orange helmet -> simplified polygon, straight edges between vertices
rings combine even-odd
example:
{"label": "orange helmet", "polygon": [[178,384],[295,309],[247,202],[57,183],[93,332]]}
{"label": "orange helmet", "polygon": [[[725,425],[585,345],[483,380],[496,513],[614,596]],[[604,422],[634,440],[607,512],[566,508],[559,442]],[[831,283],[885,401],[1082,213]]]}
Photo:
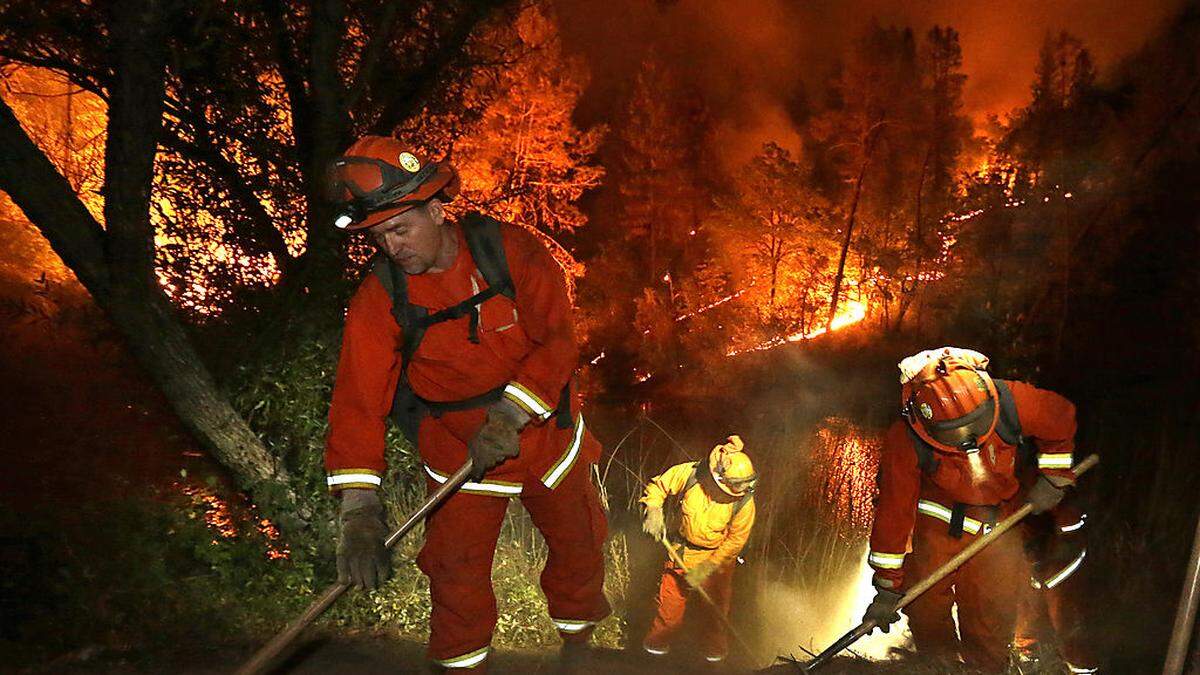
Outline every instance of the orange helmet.
{"label": "orange helmet", "polygon": [[436,196],[448,201],[458,194],[459,176],[448,162],[435,162],[414,152],[395,138],[364,135],[331,164],[329,178],[331,199],[339,205],[334,225],[341,229],[356,230],[368,228],[421,204]]}
{"label": "orange helmet", "polygon": [[750,458],[744,453],[744,444],[738,435],[731,435],[724,444],[714,447],[709,456],[709,470],[718,486],[729,495],[739,497],[753,491],[757,480],[757,476]]}
{"label": "orange helmet", "polygon": [[935,448],[949,452],[958,451],[973,452],[994,432],[999,418],[998,395],[994,383],[986,371],[988,359],[977,352],[950,347],[930,350],[905,359],[900,366],[902,373],[902,415],[917,435]]}

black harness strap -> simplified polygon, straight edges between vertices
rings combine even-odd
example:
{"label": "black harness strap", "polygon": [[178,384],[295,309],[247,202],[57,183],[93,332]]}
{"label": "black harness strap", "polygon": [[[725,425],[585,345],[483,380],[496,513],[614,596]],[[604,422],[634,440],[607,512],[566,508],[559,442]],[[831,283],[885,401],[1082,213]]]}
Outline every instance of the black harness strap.
{"label": "black harness strap", "polygon": [[[401,329],[402,341],[400,346],[401,372],[393,402],[391,418],[411,442],[416,443],[420,420],[427,415],[438,417],[445,413],[486,407],[503,396],[504,385],[464,400],[441,402],[430,401],[417,396],[408,382],[407,371],[428,328],[438,323],[468,317],[468,339],[473,343],[479,343],[479,308],[482,303],[501,294],[515,302],[516,290],[511,277],[503,244],[500,221],[477,213],[469,213],[463,219],[462,226],[471,257],[487,286],[470,297],[450,307],[431,313],[427,308],[410,303],[407,290],[407,277],[386,254],[375,255],[370,267],[392,299],[392,315]],[[561,392],[556,414],[558,428],[572,428],[570,380]]]}
{"label": "black harness strap", "polygon": [[961,538],[964,530],[964,526],[966,510],[966,505],[962,503],[955,503],[951,511],[951,516],[949,526],[949,535],[956,539]]}

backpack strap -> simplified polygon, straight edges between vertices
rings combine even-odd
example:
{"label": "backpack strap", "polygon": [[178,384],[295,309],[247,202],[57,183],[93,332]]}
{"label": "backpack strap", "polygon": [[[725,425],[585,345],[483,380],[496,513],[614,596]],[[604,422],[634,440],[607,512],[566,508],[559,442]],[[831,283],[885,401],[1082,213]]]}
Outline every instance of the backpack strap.
{"label": "backpack strap", "polygon": [[917,464],[920,471],[928,475],[934,473],[938,467],[939,461],[936,456],[934,448],[921,438],[906,420],[906,429],[911,440],[917,456]]}
{"label": "backpack strap", "polygon": [[1037,450],[1033,441],[1024,435],[1013,395],[1007,381],[996,379],[994,381],[999,399],[1000,413],[996,431],[1003,441],[1017,448],[1017,461],[1019,467],[1036,467]]}
{"label": "backpack strap", "polygon": [[462,223],[464,233],[473,261],[490,288],[512,300],[516,298],[515,287],[512,281],[502,238],[500,221],[473,211],[465,216]]}
{"label": "backpack strap", "polygon": [[996,379],[994,382],[999,399],[1000,413],[996,429],[1002,440],[1011,445],[1019,445],[1022,434],[1022,430],[1017,412],[1014,398],[1007,382],[1003,380]]}
{"label": "backpack strap", "polygon": [[693,471],[687,479],[683,488],[679,494],[681,499],[690,489],[698,484],[700,477],[700,473],[701,469],[699,461],[693,463]]}
{"label": "backpack strap", "polygon": [[753,493],[748,492],[739,499],[737,503],[735,503],[731,516],[730,524],[732,525],[733,520],[746,504],[753,500]]}

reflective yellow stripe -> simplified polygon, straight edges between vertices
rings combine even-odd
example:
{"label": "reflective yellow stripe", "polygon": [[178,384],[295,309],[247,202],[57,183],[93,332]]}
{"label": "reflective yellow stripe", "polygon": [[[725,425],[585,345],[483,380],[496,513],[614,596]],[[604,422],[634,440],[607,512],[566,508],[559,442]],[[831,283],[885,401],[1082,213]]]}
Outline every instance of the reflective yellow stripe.
{"label": "reflective yellow stripe", "polygon": [[[510,497],[520,495],[522,491],[522,485],[518,483],[490,480],[484,480],[480,482],[465,482],[460,489],[464,492],[492,496]],[[435,481],[444,484],[449,477],[424,464],[425,472]]]}
{"label": "reflective yellow stripe", "polygon": [[489,653],[490,647],[484,647],[482,648],[460,656],[442,660],[433,660],[439,665],[446,668],[470,668],[480,663],[486,659]]}
{"label": "reflective yellow stripe", "polygon": [[1070,469],[1072,466],[1072,453],[1042,453],[1038,455],[1038,465],[1040,469]]}
{"label": "reflective yellow stripe", "polygon": [[[952,511],[948,508],[930,500],[920,500],[918,503],[918,512],[935,518],[949,524],[952,517]],[[982,522],[972,518],[966,517],[963,522],[963,530],[969,534],[975,535],[986,526]]]}
{"label": "reflective yellow stripe", "polygon": [[579,633],[597,624],[593,621],[561,619],[551,619],[558,630],[567,633]]}
{"label": "reflective yellow stripe", "polygon": [[508,383],[503,390],[505,397],[512,401],[532,415],[541,419],[545,419],[553,412],[553,408],[549,406],[527,388],[517,382],[513,381]]}
{"label": "reflective yellow stripe", "polygon": [[906,554],[893,554],[871,551],[868,557],[868,561],[872,566],[885,569],[899,569],[902,567]]}
{"label": "reflective yellow stripe", "polygon": [[382,481],[380,473],[370,469],[358,468],[354,469],[344,469],[331,471],[327,476],[327,487],[342,489],[349,487],[358,487],[362,486],[373,487],[381,485]]}
{"label": "reflective yellow stripe", "polygon": [[578,414],[572,437],[564,453],[544,475],[541,480],[550,489],[555,489],[570,470],[578,457],[585,426],[582,414]]}

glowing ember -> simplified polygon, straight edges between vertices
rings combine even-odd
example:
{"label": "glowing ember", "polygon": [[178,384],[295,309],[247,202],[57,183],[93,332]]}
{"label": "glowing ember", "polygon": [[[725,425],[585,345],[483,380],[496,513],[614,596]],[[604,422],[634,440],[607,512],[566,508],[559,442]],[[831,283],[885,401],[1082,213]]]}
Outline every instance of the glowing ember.
{"label": "glowing ember", "polygon": [[[233,512],[229,503],[207,488],[193,485],[176,483],[175,488],[191,499],[193,506],[203,509],[203,516],[206,524],[217,536],[211,541],[215,546],[222,540],[235,540],[239,535],[238,519]],[[249,520],[254,526],[267,540],[267,557],[272,560],[289,558],[290,550],[280,542],[278,529],[269,519],[260,518],[256,520]]]}
{"label": "glowing ember", "polygon": [[758,279],[754,277],[746,287],[732,294],[728,295],[692,311],[680,315],[676,317],[675,322],[683,321],[708,311],[738,298],[754,287]]}

